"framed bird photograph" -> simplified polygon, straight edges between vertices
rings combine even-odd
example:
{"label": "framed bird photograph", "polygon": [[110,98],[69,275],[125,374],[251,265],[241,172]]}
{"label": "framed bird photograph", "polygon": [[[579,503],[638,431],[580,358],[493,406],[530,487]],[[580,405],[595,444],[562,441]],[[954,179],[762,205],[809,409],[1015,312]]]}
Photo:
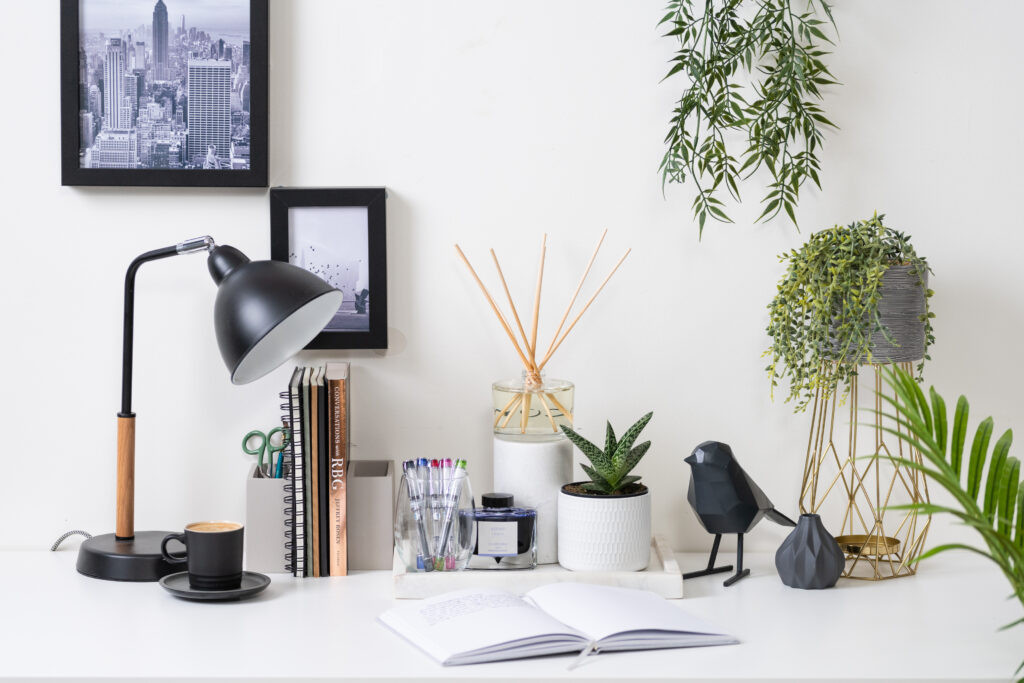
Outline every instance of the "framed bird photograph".
{"label": "framed bird photograph", "polygon": [[271,258],[297,265],[319,276],[345,295],[340,308],[320,334],[307,345],[306,349],[387,349],[386,190],[382,188],[273,188],[270,193],[271,233]]}
{"label": "framed bird photograph", "polygon": [[63,185],[111,186],[266,187],[268,174],[268,0],[61,0],[61,176]]}

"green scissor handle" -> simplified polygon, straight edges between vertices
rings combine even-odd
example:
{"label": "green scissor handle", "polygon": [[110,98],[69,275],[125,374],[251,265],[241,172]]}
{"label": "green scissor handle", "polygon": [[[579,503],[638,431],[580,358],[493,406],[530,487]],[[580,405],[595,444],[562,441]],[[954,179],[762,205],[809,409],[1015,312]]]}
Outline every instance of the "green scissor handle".
{"label": "green scissor handle", "polygon": [[[246,453],[257,457],[257,466],[263,475],[269,478],[274,476],[273,470],[274,454],[283,451],[287,445],[290,437],[289,429],[282,427],[276,427],[268,433],[257,430],[253,430],[246,434],[242,443],[242,449]],[[251,448],[249,444],[254,437],[258,437],[258,444],[257,448]],[[280,444],[274,444],[274,438],[279,432],[282,436]],[[265,456],[268,461],[265,467],[264,462]]]}

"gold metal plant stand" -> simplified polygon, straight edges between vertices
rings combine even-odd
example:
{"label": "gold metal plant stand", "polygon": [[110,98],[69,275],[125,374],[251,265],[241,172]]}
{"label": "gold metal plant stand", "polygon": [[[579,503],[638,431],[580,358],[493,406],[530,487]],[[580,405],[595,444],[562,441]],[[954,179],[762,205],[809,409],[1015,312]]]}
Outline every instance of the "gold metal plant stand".
{"label": "gold metal plant stand", "polygon": [[[815,396],[800,498],[800,513],[820,513],[827,528],[833,531],[847,558],[844,578],[879,580],[913,575],[917,568],[908,562],[921,553],[930,523],[930,515],[919,515],[916,510],[893,510],[890,506],[930,501],[924,473],[882,458],[863,457],[875,454],[888,454],[922,463],[922,454],[883,429],[883,424],[899,430],[896,422],[880,416],[879,411],[893,412],[882,399],[882,391],[892,391],[883,381],[881,371],[886,365],[862,365],[858,373],[867,385],[873,377],[873,390],[866,391],[865,403],[860,405],[859,376],[851,377],[848,424],[842,424],[843,401],[839,401],[840,389],[826,394],[819,388]],[[913,363],[897,363],[906,371],[913,372]],[[835,364],[829,363],[822,369],[830,374],[835,371]]]}

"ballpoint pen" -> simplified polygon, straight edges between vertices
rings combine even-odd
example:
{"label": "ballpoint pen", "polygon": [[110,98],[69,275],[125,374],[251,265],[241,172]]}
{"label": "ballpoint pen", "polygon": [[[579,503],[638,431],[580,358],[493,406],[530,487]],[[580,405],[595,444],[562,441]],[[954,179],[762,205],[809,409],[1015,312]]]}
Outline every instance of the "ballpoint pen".
{"label": "ballpoint pen", "polygon": [[420,541],[422,562],[423,569],[428,572],[433,570],[434,564],[430,546],[429,537],[425,524],[423,505],[422,489],[419,483],[417,475],[417,463],[413,460],[403,461],[403,468],[412,514],[417,524]]}
{"label": "ballpoint pen", "polygon": [[443,476],[440,461],[436,459],[431,459],[429,465],[429,502],[432,520],[431,525],[433,545],[433,554],[435,558],[443,556],[444,550],[440,544],[441,528],[442,500],[444,494],[443,487]]}
{"label": "ballpoint pen", "polygon": [[[451,458],[446,458],[441,461],[443,485],[442,494],[442,505],[445,504],[450,494],[454,472],[453,461]],[[444,569],[454,569],[453,537],[449,534],[448,543],[444,548],[439,549],[438,556],[444,558]]]}
{"label": "ballpoint pen", "polygon": [[441,526],[442,530],[438,550],[436,562],[441,563],[437,568],[441,569],[448,568],[450,563],[453,567],[453,562],[449,563],[443,551],[446,547],[451,536],[451,529],[458,511],[458,506],[463,482],[466,476],[466,460],[460,459],[456,461],[450,485],[447,489],[444,504],[444,520]]}

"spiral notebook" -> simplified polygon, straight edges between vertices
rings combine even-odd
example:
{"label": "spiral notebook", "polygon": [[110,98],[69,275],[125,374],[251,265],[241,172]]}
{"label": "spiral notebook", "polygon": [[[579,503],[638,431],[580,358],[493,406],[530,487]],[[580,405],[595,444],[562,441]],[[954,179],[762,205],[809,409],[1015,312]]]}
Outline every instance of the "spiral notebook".
{"label": "spiral notebook", "polygon": [[306,516],[304,494],[305,487],[304,483],[305,477],[302,454],[303,434],[300,399],[302,378],[304,373],[304,368],[296,367],[291,378],[287,395],[288,421],[292,426],[292,436],[289,448],[289,458],[292,464],[290,483],[285,485],[285,504],[291,518],[285,522],[289,528],[285,533],[286,539],[285,548],[287,557],[286,570],[292,572],[294,576],[301,577],[306,576],[306,557],[305,520]]}

